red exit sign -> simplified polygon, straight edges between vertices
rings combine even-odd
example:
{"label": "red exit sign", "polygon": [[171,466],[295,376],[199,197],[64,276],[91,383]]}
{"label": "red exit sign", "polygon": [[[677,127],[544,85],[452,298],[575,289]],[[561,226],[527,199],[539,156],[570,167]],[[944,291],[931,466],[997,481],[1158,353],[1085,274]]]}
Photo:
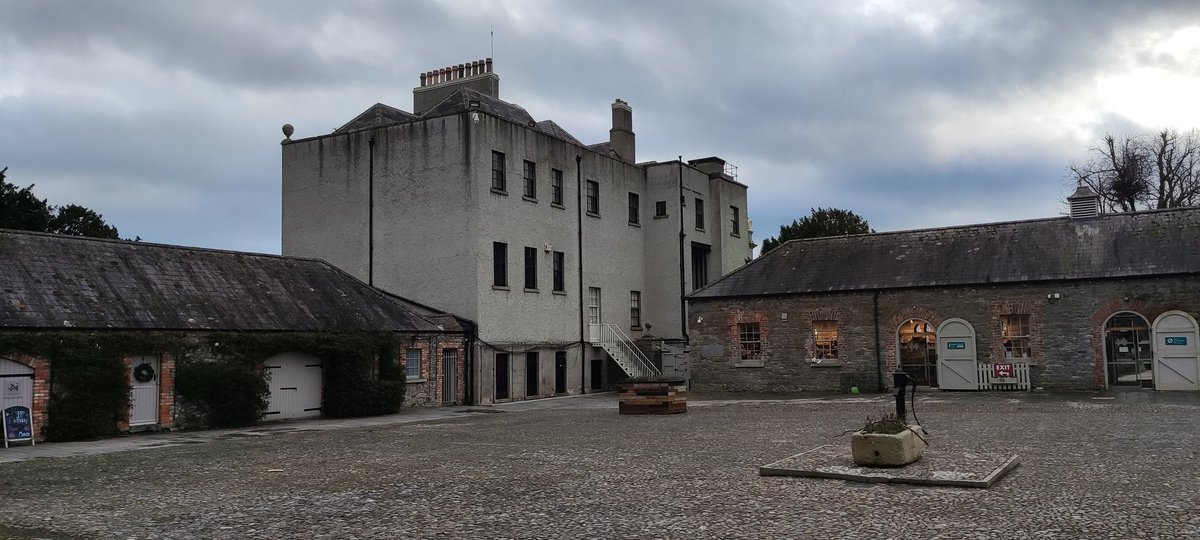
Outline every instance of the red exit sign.
{"label": "red exit sign", "polygon": [[1010,378],[1015,377],[1015,369],[1013,364],[1009,363],[995,363],[993,366],[993,375],[997,378]]}

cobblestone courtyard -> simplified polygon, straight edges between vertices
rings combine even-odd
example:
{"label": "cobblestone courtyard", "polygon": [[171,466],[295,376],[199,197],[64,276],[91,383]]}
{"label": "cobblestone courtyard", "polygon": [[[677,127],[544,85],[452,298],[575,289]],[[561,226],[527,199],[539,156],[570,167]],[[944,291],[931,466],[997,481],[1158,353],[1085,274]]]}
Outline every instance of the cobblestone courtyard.
{"label": "cobblestone courtyard", "polygon": [[1063,538],[1195,538],[1200,536],[1200,462],[1196,458],[1200,420],[1200,398],[1189,396],[1144,401],[1095,396],[937,395],[917,401],[917,412],[938,448],[965,451],[976,449],[1022,454],[1022,465],[993,488],[983,490],[855,484],[832,480],[758,477],[756,467],[821,444],[849,444],[841,434],[889,407],[886,397],[781,401],[695,401],[687,414],[662,417],[618,416],[612,396],[564,400],[557,408],[465,414],[439,421],[242,437],[166,448],[0,464],[0,537],[141,538]]}

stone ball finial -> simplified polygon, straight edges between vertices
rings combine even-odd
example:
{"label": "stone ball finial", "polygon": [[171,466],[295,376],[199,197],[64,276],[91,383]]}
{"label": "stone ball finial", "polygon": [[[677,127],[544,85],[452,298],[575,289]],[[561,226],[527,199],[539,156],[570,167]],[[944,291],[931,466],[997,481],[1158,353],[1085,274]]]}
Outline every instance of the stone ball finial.
{"label": "stone ball finial", "polygon": [[282,127],[282,131],[288,141],[289,140],[294,131],[294,127],[290,124],[284,124]]}

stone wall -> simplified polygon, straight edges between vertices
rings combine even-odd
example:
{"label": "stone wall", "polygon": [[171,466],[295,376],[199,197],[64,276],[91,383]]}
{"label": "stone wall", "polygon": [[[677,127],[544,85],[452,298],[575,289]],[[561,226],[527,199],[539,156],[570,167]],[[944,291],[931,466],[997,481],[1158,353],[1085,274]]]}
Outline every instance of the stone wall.
{"label": "stone wall", "polygon": [[[1029,314],[1031,327],[1031,385],[1055,390],[1086,390],[1106,388],[1103,327],[1111,315],[1128,310],[1143,316],[1150,325],[1162,313],[1178,309],[1196,317],[1200,309],[1200,276],[1173,276],[1165,277],[889,290],[878,292],[878,315],[875,308],[875,291],[758,297],[690,300],[691,367],[693,388],[704,390],[777,392],[816,391],[847,392],[851,385],[873,391],[888,386],[897,362],[897,328],[908,319],[922,319],[934,327],[951,318],[965,319],[974,329],[980,362],[1003,361],[1000,315]],[[813,320],[837,320],[839,355],[837,361],[813,362]],[[738,321],[761,320],[763,358],[760,366],[742,361],[737,336]]]}

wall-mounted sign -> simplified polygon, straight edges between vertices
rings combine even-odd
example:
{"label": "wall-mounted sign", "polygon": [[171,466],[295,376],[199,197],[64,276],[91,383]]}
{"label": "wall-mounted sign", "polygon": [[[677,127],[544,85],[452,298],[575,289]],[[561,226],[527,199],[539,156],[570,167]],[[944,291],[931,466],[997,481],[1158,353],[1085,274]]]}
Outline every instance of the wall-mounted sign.
{"label": "wall-mounted sign", "polygon": [[995,363],[993,366],[993,376],[996,378],[1010,378],[1015,377],[1015,372],[1014,365],[1010,363]]}
{"label": "wall-mounted sign", "polygon": [[1174,346],[1187,346],[1187,338],[1184,336],[1169,336],[1165,338],[1165,345]]}
{"label": "wall-mounted sign", "polygon": [[947,344],[947,348],[951,350],[965,350],[966,346],[966,343],[962,341],[948,341]]}
{"label": "wall-mounted sign", "polygon": [[29,408],[21,406],[11,406],[2,411],[3,433],[5,441],[5,447],[7,448],[9,442],[28,441],[32,440],[32,419]]}
{"label": "wall-mounted sign", "polygon": [[4,399],[16,399],[22,397],[22,384],[29,379],[22,377],[17,378],[8,378],[0,380],[0,387],[2,387],[2,393],[0,396]]}

